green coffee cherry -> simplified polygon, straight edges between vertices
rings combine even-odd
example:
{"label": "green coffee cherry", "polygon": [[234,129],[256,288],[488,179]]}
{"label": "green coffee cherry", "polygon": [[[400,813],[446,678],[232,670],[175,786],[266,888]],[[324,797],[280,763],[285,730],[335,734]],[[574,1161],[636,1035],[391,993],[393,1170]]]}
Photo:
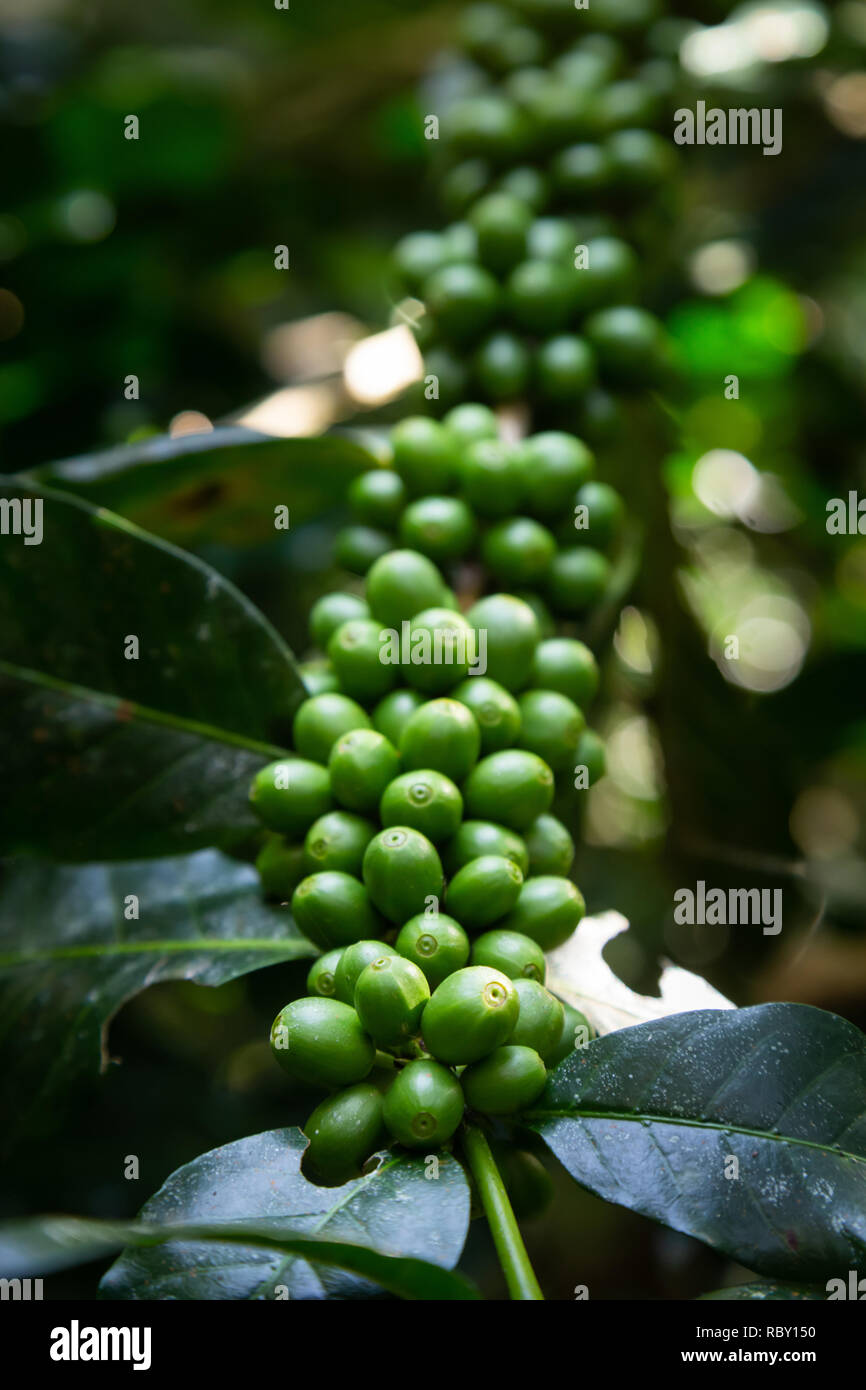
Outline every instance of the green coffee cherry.
{"label": "green coffee cherry", "polygon": [[371,841],[365,853],[363,864],[364,883],[372,901],[390,921],[401,924],[429,906],[430,899],[441,900],[444,888],[444,879],[440,858],[433,844],[424,836],[411,828],[399,826],[385,829]]}
{"label": "green coffee cherry", "polygon": [[297,885],[308,871],[303,846],[289,844],[281,835],[270,835],[260,851],[256,860],[256,868],[261,879],[263,891],[267,897],[287,902]]}
{"label": "green coffee cherry", "polygon": [[389,534],[379,529],[361,525],[352,525],[343,528],[337,533],[334,552],[336,563],[351,573],[361,576],[365,575],[375,561],[390,550],[393,542]]}
{"label": "green coffee cherry", "polygon": [[517,702],[507,690],[496,682],[485,677],[477,676],[465,680],[451,692],[451,698],[460,701],[470,709],[479,727],[481,739],[481,750],[484,754],[501,750],[514,744],[520,731],[520,714]]}
{"label": "green coffee cherry", "polygon": [[514,981],[523,978],[543,983],[546,975],[546,964],[544,954],[536,942],[520,934],[500,929],[485,932],[475,940],[472,950],[472,964],[497,969]]}
{"label": "green coffee cherry", "polygon": [[[467,613],[467,619],[479,634],[479,650],[483,650],[480,643],[486,640],[487,676],[513,692],[522,689],[527,683],[530,665],[540,636],[537,619],[528,605],[508,594],[496,594],[481,599]],[[482,639],[480,633],[485,633],[486,637]]]}
{"label": "green coffee cherry", "polygon": [[[556,691],[530,690],[521,695],[519,702],[521,721],[520,746],[534,752],[556,772],[573,768],[578,743],[585,726],[585,719],[580,709],[566,696]],[[336,796],[339,794],[332,773],[332,783]]]}
{"label": "green coffee cherry", "polygon": [[373,565],[367,579],[367,597],[373,616],[379,624],[399,631],[401,622],[410,619],[423,610],[440,605],[442,601],[443,581],[440,572],[429,558],[411,550],[393,550]]}
{"label": "green coffee cherry", "polygon": [[654,124],[658,118],[658,95],[648,84],[636,79],[623,79],[606,85],[599,93],[596,116],[598,127],[606,131],[620,130]]}
{"label": "green coffee cherry", "polygon": [[610,182],[617,190],[627,194],[641,195],[667,181],[676,166],[676,154],[669,141],[653,131],[634,129],[618,131],[609,136],[605,142],[605,151],[610,164]]}
{"label": "green coffee cherry", "polygon": [[486,405],[475,403],[465,403],[455,407],[444,416],[443,424],[462,447],[481,440],[498,440],[498,423],[495,413]]}
{"label": "green coffee cherry", "polygon": [[422,297],[441,335],[451,342],[464,343],[478,338],[496,316],[500,302],[500,288],[495,278],[480,266],[468,263],[443,266],[424,282]]}
{"label": "green coffee cherry", "polygon": [[477,636],[465,618],[459,613],[442,606],[421,611],[410,621],[408,661],[403,662],[401,669],[406,683],[431,696],[442,694],[457,682],[465,678],[476,655]]}
{"label": "green coffee cherry", "polygon": [[364,853],[367,845],[377,831],[377,827],[370,821],[345,811],[336,811],[319,818],[308,831],[304,846],[305,874],[323,871],[336,871],[359,876]]}
{"label": "green coffee cherry", "polygon": [[379,699],[397,682],[397,667],[382,659],[385,648],[379,621],[370,620],[350,620],[337,629],[328,643],[328,652],[343,690],[358,701],[372,702]]}
{"label": "green coffee cherry", "polygon": [[571,543],[590,544],[594,549],[605,550],[610,546],[620,530],[625,516],[625,508],[622,497],[608,484],[590,480],[577,492],[574,524],[570,529]]}
{"label": "green coffee cherry", "polygon": [[569,938],[585,914],[585,901],[575,885],[566,879],[554,876],[530,877],[523,885],[515,907],[501,925],[505,929],[526,935],[538,943],[545,952],[555,949]]}
{"label": "green coffee cherry", "polygon": [[515,103],[495,92],[460,99],[450,107],[443,135],[455,152],[464,155],[485,157],[497,162],[509,160],[522,149],[527,135],[525,119]]}
{"label": "green coffee cherry", "polygon": [[408,826],[420,832],[435,844],[451,837],[456,833],[461,823],[463,806],[462,797],[456,785],[442,773],[428,769],[409,772],[394,779],[384,791],[380,804],[380,821],[385,828],[398,825]]}
{"label": "green coffee cherry", "polygon": [[565,1015],[562,1003],[539,982],[530,978],[521,977],[514,980],[520,1003],[520,1011],[517,1024],[511,1036],[512,1043],[534,1049],[549,1066],[554,1064],[549,1060],[559,1047],[561,1041]]}
{"label": "green coffee cherry", "polygon": [[536,146],[546,150],[555,149],[586,134],[592,128],[593,108],[588,93],[548,72],[545,84],[540,84],[535,92],[529,92],[527,102]]}
{"label": "green coffee cherry", "polygon": [[518,454],[514,446],[493,438],[480,438],[469,444],[462,453],[458,466],[461,493],[476,515],[486,518],[499,517],[512,513],[519,504],[523,495],[524,479],[518,463]]}
{"label": "green coffee cherry", "polygon": [[448,885],[445,901],[448,911],[469,930],[479,929],[505,916],[515,906],[523,881],[523,875],[512,859],[493,855],[487,855],[476,859],[459,869]]}
{"label": "green coffee cherry", "polygon": [[489,1115],[512,1115],[524,1109],[537,1099],[545,1087],[547,1075],[544,1062],[532,1048],[516,1045],[507,1045],[498,1048],[467,1068],[461,1075],[461,1084],[468,1107]]}
{"label": "green coffee cherry", "polygon": [[521,397],[525,392],[529,382],[532,365],[532,357],[521,337],[506,331],[497,331],[486,338],[476,352],[473,364],[474,377],[482,394],[496,401],[508,401]]}
{"label": "green coffee cherry", "polygon": [[308,697],[312,698],[318,695],[328,693],[339,693],[339,682],[330,660],[324,659],[312,659],[298,664],[298,671],[307,692]]}
{"label": "green coffee cherry", "polygon": [[572,268],[574,261],[574,248],[577,240],[575,224],[569,219],[552,217],[537,218],[532,226],[529,236],[529,255],[531,260],[549,260],[557,263],[562,267]]}
{"label": "green coffee cherry", "polygon": [[334,973],[334,994],[337,999],[354,1007],[355,986],[364,969],[375,960],[397,954],[397,949],[377,940],[366,939],[356,941],[344,948]]}
{"label": "green coffee cherry", "polygon": [[295,758],[269,764],[257,773],[250,790],[250,801],[254,810],[267,828],[293,837],[305,833],[314,820],[329,810],[332,805],[330,779],[326,768],[305,760]]}
{"label": "green coffee cherry", "polygon": [[558,1041],[546,1058],[548,1067],[555,1067],[576,1052],[581,1052],[595,1035],[595,1031],[584,1014],[565,1001],[561,1001],[563,1009],[563,1021]]}
{"label": "green coffee cherry", "polygon": [[294,1080],[313,1085],[332,1087],[351,1085],[365,1078],[373,1066],[375,1047],[363,1029],[355,1010],[335,999],[312,997],[295,1000],[283,1008],[274,1021],[271,1031],[271,1047],[277,1061]]}
{"label": "green coffee cherry", "polygon": [[466,503],[458,498],[445,496],[426,496],[411,503],[402,514],[399,525],[399,536],[404,545],[427,556],[438,563],[448,562],[466,554],[473,542],[476,528],[474,516]]}
{"label": "green coffee cherry", "polygon": [[580,422],[580,434],[591,441],[599,443],[609,443],[621,432],[624,420],[624,412],[618,399],[609,391],[597,387],[590,390],[580,404],[579,418]]}
{"label": "green coffee cherry", "polygon": [[576,752],[575,768],[583,767],[587,769],[588,785],[592,786],[605,775],[606,767],[606,755],[604,742],[594,730],[586,729],[581,737]]}
{"label": "green coffee cherry", "polygon": [[451,974],[434,991],[422,1017],[422,1034],[427,1048],[438,1060],[452,1065],[467,1064],[476,1061],[507,1041],[516,1024],[519,1011],[519,1001],[512,982],[500,970],[470,966]]}
{"label": "green coffee cherry", "polygon": [[358,703],[341,694],[329,693],[316,696],[303,702],[296,713],[293,724],[293,745],[300,756],[314,762],[327,763],[333,745],[341,736],[355,729],[367,729],[371,726],[368,716]]}
{"label": "green coffee cherry", "polygon": [[400,763],[397,751],[382,734],[368,728],[355,730],[338,739],[331,752],[328,765],[333,795],[345,807],[355,812],[375,811],[386,787],[398,775]]}
{"label": "green coffee cherry", "polygon": [[326,649],[331,636],[343,623],[351,620],[369,618],[370,610],[365,600],[354,594],[338,592],[323,595],[314,603],[310,616],[310,629],[314,641],[320,649]]}
{"label": "green coffee cherry", "polygon": [[498,275],[504,274],[525,257],[528,231],[533,217],[527,205],[509,193],[494,192],[477,201],[469,215],[469,220],[476,232],[479,259],[484,266]]}
{"label": "green coffee cherry", "polygon": [[476,820],[464,820],[452,840],[444,848],[444,858],[449,874],[453,875],[463,866],[485,855],[501,856],[513,860],[525,878],[529,871],[529,854],[523,839],[513,831],[495,823]]}
{"label": "green coffee cherry", "polygon": [[561,551],[554,557],[546,578],[546,592],[554,610],[565,615],[579,615],[600,602],[608,587],[610,576],[610,565],[606,558],[598,551],[585,547],[578,547],[573,549]]}
{"label": "green coffee cherry", "polygon": [[496,191],[507,193],[518,199],[536,213],[540,212],[548,203],[550,196],[550,188],[549,181],[541,171],[529,165],[516,167],[503,175],[496,186]]}
{"label": "green coffee cherry", "polygon": [[585,444],[574,436],[560,431],[549,431],[529,437],[521,446],[519,460],[525,481],[528,512],[533,516],[558,518],[569,511],[575,492],[588,478],[594,466],[593,456]]}
{"label": "green coffee cherry", "polygon": [[[449,492],[455,480],[457,451],[455,443],[443,425],[424,416],[408,417],[394,427],[391,436],[395,470],[402,479],[410,497]],[[375,603],[370,599],[372,610],[376,613]]]}
{"label": "green coffee cherry", "polygon": [[[438,345],[425,352],[425,375],[434,377],[438,380],[439,398],[442,407],[458,402],[470,394],[471,384],[469,369],[463,354],[444,345]],[[419,401],[423,398],[424,386],[422,382],[417,381],[410,390],[409,400],[413,398]],[[433,324],[429,322],[429,332],[433,332]],[[420,329],[416,327],[415,331],[417,337]]]}
{"label": "green coffee cherry", "polygon": [[551,638],[541,642],[534,653],[530,673],[530,685],[535,688],[557,691],[571,699],[581,710],[589,705],[597,693],[599,682],[598,666],[590,649],[582,642],[569,638]]}
{"label": "green coffee cherry", "polygon": [[575,858],[575,847],[573,839],[564,825],[552,815],[542,815],[526,830],[524,838],[529,855],[529,871],[530,875],[567,876]]}
{"label": "green coffee cherry", "polygon": [[448,976],[468,964],[470,953],[469,938],[461,925],[445,914],[425,914],[416,915],[403,925],[394,944],[400,955],[411,961],[422,970],[432,991]]}
{"label": "green coffee cherry", "polygon": [[406,487],[398,473],[391,468],[379,467],[369,470],[355,478],[350,485],[348,492],[349,505],[359,521],[373,527],[388,530],[395,528],[407,500]]}
{"label": "green coffee cherry", "polygon": [[463,1116],[464,1104],[463,1092],[458,1079],[446,1068],[433,1061],[417,1060],[410,1063],[399,1071],[384,1098],[383,1113],[387,1128],[395,1140],[409,1149],[431,1149],[445,1145],[455,1132]]}
{"label": "green coffee cherry", "polygon": [[514,517],[494,525],[485,535],[482,547],[483,560],[494,577],[500,582],[518,585],[534,585],[542,580],[550,567],[556,552],[556,541],[551,532],[537,521],[523,517]]}
{"label": "green coffee cherry", "polygon": [[549,260],[524,260],[509,276],[506,287],[506,300],[511,318],[518,327],[528,332],[543,336],[563,330],[570,322],[575,273]]}
{"label": "green coffee cherry", "polygon": [[625,242],[613,236],[591,237],[587,243],[586,262],[576,277],[576,301],[581,311],[585,312],[608,305],[627,301],[632,295],[638,278],[639,264],[634,250]]}
{"label": "green coffee cherry", "polygon": [[661,324],[653,315],[639,307],[621,305],[600,310],[585,321],[584,331],[598,358],[603,378],[623,386],[641,386],[653,381],[657,376],[663,358],[664,338]]}
{"label": "green coffee cherry", "polygon": [[490,172],[488,165],[482,159],[468,159],[454,166],[443,175],[439,188],[439,193],[443,206],[456,216],[464,213],[485,190],[489,184]]}
{"label": "green coffee cherry", "polygon": [[443,264],[448,255],[440,234],[424,231],[409,234],[400,240],[394,248],[392,254],[392,260],[398,276],[405,288],[414,293],[418,293],[425,279]]}
{"label": "green coffee cherry", "polygon": [[554,790],[554,778],[550,767],[535,754],[522,749],[508,749],[490,755],[478,763],[467,778],[464,789],[464,800],[468,815],[473,819],[496,820],[518,831],[525,829],[550,809]]}
{"label": "green coffee cherry", "polygon": [[600,191],[605,190],[609,185],[613,176],[612,164],[607,151],[597,144],[584,141],[568,146],[557,154],[551,162],[550,174],[557,191],[572,202],[580,205],[591,204]]}
{"label": "green coffee cherry", "polygon": [[540,348],[536,358],[536,374],[539,390],[550,400],[571,402],[589,390],[595,380],[595,362],[593,353],[584,339],[574,334],[561,334],[547,340]]}
{"label": "green coffee cherry", "polygon": [[398,1049],[418,1033],[424,1007],[430,997],[430,990],[425,976],[418,966],[399,955],[380,955],[363,969],[355,986],[354,1005],[364,1029],[381,1048]]}
{"label": "green coffee cherry", "polygon": [[308,875],[295,889],[291,902],[292,915],[300,931],[322,949],[330,949],[349,944],[362,938],[374,938],[382,924],[372,905],[364,885],[356,878],[346,873],[335,871],[327,871]]}
{"label": "green coffee cherry", "polygon": [[432,769],[443,773],[456,783],[462,782],[478,758],[481,740],[479,728],[473,715],[465,705],[454,699],[440,699],[426,702],[406,722],[400,741],[399,750],[404,767],[411,769]]}
{"label": "green coffee cherry", "polygon": [[374,728],[388,739],[393,746],[398,748],[404,727],[413,713],[424,703],[424,697],[417,691],[401,688],[385,696],[372,710],[372,720]]}
{"label": "green coffee cherry", "polygon": [[383,1096],[374,1084],[363,1082],[347,1088],[321,1102],[311,1114],[304,1127],[304,1132],[309,1141],[302,1163],[304,1175],[319,1185],[338,1186],[359,1175],[361,1165],[382,1143],[385,1137],[383,1114]]}
{"label": "green coffee cherry", "polygon": [[336,989],[336,973],[343,951],[342,949],[335,949],[324,954],[315,961],[308,972],[306,983],[308,994],[324,997],[338,997]]}
{"label": "green coffee cherry", "polygon": [[537,593],[530,590],[518,590],[514,596],[529,606],[535,615],[541,641],[547,640],[555,634],[556,624],[550,611],[543,599]]}

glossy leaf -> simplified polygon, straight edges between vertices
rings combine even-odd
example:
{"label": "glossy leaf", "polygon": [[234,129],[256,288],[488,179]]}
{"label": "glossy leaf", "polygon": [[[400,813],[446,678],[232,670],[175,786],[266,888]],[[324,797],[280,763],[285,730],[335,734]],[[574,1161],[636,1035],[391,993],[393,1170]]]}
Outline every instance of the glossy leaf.
{"label": "glossy leaf", "polygon": [[[300,1172],[300,1160],[307,1141],[298,1129],[285,1129],[249,1137],[204,1154],[172,1175],[139,1215],[146,1224],[236,1222],[266,1224],[278,1236],[281,1227],[329,1241],[369,1245],[382,1255],[424,1261],[444,1269],[454,1268],[462,1252],[469,1221],[469,1186],[461,1165],[447,1153],[439,1156],[438,1176],[432,1179],[425,1157],[385,1152],[376,1170],[338,1188],[322,1188],[308,1182]],[[116,1299],[275,1299],[283,1287],[291,1299],[353,1298],[374,1296],[378,1288],[343,1271],[322,1267],[299,1255],[245,1246],[212,1245],[193,1240],[147,1249],[127,1249],[102,1279],[101,1294]]]}
{"label": "glossy leaf", "polygon": [[219,1244],[223,1249],[234,1244],[285,1257],[301,1257],[314,1266],[325,1266],[374,1280],[378,1286],[401,1297],[434,1300],[466,1300],[478,1298],[477,1291],[461,1276],[426,1261],[393,1255],[348,1240],[336,1240],[295,1230],[283,1220],[157,1225],[92,1220],[59,1216],[47,1216],[0,1225],[0,1278],[34,1278],[110,1255],[125,1246],[139,1251],[173,1243]]}
{"label": "glossy leaf", "polygon": [[827,1301],[827,1292],[824,1287],[817,1285],[798,1285],[769,1281],[755,1281],[714,1291],[701,1295],[698,1301]]}
{"label": "glossy leaf", "polygon": [[745,1010],[688,1012],[622,1030],[593,1042],[558,1066],[528,1120],[575,1179],[595,1193],[706,1242],[759,1273],[797,1281],[821,1279],[866,1265],[866,1036],[853,1025],[832,1014],[800,1005],[771,1004]]}
{"label": "glossy leaf", "polygon": [[112,858],[176,852],[229,841],[250,828],[252,820],[246,799],[250,777],[263,762],[277,755],[304,689],[288,647],[255,607],[212,568],[107,513],[55,492],[36,494],[7,479],[0,493],[11,505],[43,501],[42,543],[27,546],[22,536],[8,536],[0,550],[0,756],[8,777],[0,809],[0,849],[31,849],[65,858]]}
{"label": "glossy leaf", "polygon": [[216,540],[223,544],[257,544],[275,540],[275,507],[288,507],[291,526],[298,524],[333,506],[353,476],[373,464],[373,458],[357,440],[339,434],[308,438],[275,438],[238,426],[222,426],[210,432],[173,437],[166,435],[47,465],[28,474],[41,486],[57,487],[119,513],[157,535],[188,548]]}
{"label": "glossy leaf", "polygon": [[316,949],[298,931],[287,912],[264,904],[255,869],[210,850],[189,856],[127,863],[52,866],[28,859],[10,865],[0,886],[0,1040],[6,1060],[0,1078],[0,1109],[7,1118],[5,1141],[42,1130],[68,1098],[72,1082],[107,1065],[107,1030],[111,1019],[123,1003],[151,984],[178,978],[214,986],[268,965],[316,955]]}

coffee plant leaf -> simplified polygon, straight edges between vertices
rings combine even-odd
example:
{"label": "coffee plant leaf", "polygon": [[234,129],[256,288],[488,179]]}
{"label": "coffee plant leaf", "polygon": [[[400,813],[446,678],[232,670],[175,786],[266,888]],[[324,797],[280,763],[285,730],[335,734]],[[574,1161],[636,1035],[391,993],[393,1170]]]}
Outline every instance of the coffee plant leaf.
{"label": "coffee plant leaf", "polygon": [[547,984],[552,991],[583,1012],[600,1036],[631,1025],[677,1013],[704,1008],[731,1010],[735,1006],[700,976],[667,962],[662,963],[658,996],[639,995],[620,980],[605,960],[602,952],[608,942],[629,928],[629,923],[619,912],[610,911],[583,920],[573,935],[565,944],[549,954]]}
{"label": "coffee plant leaf", "polygon": [[276,438],[239,426],[220,426],[209,432],[177,436],[163,435],[43,466],[26,475],[38,486],[58,488],[123,515],[154,534],[183,547],[195,548],[218,538],[221,545],[260,545],[279,537],[284,531],[275,529],[276,508],[288,508],[288,522],[292,528],[333,507],[334,499],[343,495],[350,479],[376,461],[358,439],[339,434],[306,438]]}
{"label": "coffee plant leaf", "polygon": [[827,1291],[825,1287],[820,1285],[798,1285],[773,1281],[754,1281],[717,1290],[700,1295],[697,1301],[827,1301]]}
{"label": "coffee plant leaf", "polygon": [[41,543],[28,545],[23,536],[10,537],[0,549],[0,755],[7,777],[0,809],[0,851],[28,850],[65,859],[126,858],[184,852],[209,845],[225,846],[253,828],[246,792],[253,772],[281,752],[294,710],[306,694],[289,648],[254,605],[212,568],[99,508],[50,490],[37,493],[8,478],[0,486],[0,496],[12,506],[42,503]]}
{"label": "coffee plant leaf", "polygon": [[424,1260],[387,1254],[363,1244],[299,1231],[280,1218],[257,1222],[252,1220],[154,1225],[49,1215],[0,1224],[0,1277],[11,1279],[42,1278],[60,1270],[102,1259],[126,1247],[133,1251],[165,1245],[218,1244],[225,1255],[227,1247],[241,1245],[278,1256],[302,1258],[314,1269],[321,1266],[375,1281],[380,1288],[405,1299],[466,1300],[479,1298],[477,1290],[463,1276]]}
{"label": "coffee plant leaf", "polygon": [[0,1023],[6,1057],[0,1080],[0,1108],[9,1119],[3,1130],[5,1144],[45,1130],[70,1098],[75,1083],[108,1067],[108,1027],[121,1005],[150,985],[178,978],[213,987],[265,966],[316,955],[316,949],[298,931],[287,911],[265,905],[255,869],[211,850],[194,854],[161,860],[68,866],[21,858],[8,866],[0,886]]}
{"label": "coffee plant leaf", "polygon": [[766,1004],[742,1010],[686,1012],[622,1030],[593,1041],[560,1064],[527,1119],[575,1180],[597,1194],[704,1242],[760,1274],[798,1282],[823,1279],[866,1267],[866,1035],[844,1019],[812,1007],[793,1004]]}
{"label": "coffee plant leaf", "polygon": [[[349,1242],[374,1248],[383,1257],[426,1262],[443,1270],[451,1270],[460,1258],[469,1225],[470,1189],[462,1166],[447,1153],[438,1154],[435,1178],[425,1157],[382,1152],[373,1171],[335,1189],[312,1185],[299,1170],[306,1139],[298,1129],[283,1129],[239,1140],[207,1153],[175,1172],[141,1211],[140,1220],[149,1225],[230,1222],[266,1226],[278,1239],[281,1229],[338,1244]],[[114,1299],[167,1299],[266,1300],[284,1298],[311,1300],[374,1297],[382,1292],[377,1270],[371,1265],[352,1273],[313,1260],[307,1252],[285,1252],[253,1245],[218,1244],[192,1239],[154,1247],[127,1249],[103,1277],[101,1295]]]}

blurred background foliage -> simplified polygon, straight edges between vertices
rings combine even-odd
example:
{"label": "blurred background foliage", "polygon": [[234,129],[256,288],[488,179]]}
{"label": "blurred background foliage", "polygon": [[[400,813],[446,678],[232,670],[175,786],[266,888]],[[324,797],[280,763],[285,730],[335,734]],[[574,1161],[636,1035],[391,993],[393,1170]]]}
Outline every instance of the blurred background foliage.
{"label": "blurred background foliage", "polygon": [[[684,198],[654,306],[666,318],[679,363],[679,387],[667,398],[635,405],[624,437],[601,457],[600,473],[619,486],[644,528],[644,564],[607,654],[600,726],[609,739],[609,773],[592,792],[577,872],[591,909],[620,908],[635,925],[608,953],[627,982],[652,992],[661,954],[703,973],[740,1004],[791,998],[834,1009],[866,1025],[866,535],[828,535],[826,501],[866,485],[862,422],[866,348],[866,2],[846,0],[830,9],[807,0],[737,7],[711,2],[676,6],[655,35],[660,53],[680,50],[684,76],[674,104],[782,106],[784,154],[769,159],[757,148],[683,150]],[[0,0],[0,470],[6,472],[228,417],[284,388],[336,375],[345,345],[396,321],[388,251],[404,233],[444,222],[429,173],[419,83],[448,44],[458,6],[413,0],[292,0],[290,12],[230,0],[153,0],[144,8],[95,0]],[[214,990],[167,984],[144,993],[114,1023],[110,1050],[119,1062],[53,1141],[26,1152],[3,1186],[8,1214],[51,1207],[103,1215],[131,1214],[174,1168],[210,1146],[304,1117],[304,1097],[288,1098],[271,1065],[261,1025],[303,982],[303,968],[283,966]],[[541,1282],[562,1299],[581,1281],[595,1297],[690,1297],[732,1273],[704,1249],[562,1183],[553,1213],[527,1228]],[[265,546],[228,545],[217,528],[196,528],[200,552],[242,585],[303,653],[304,618],[312,593],[335,580],[327,550],[339,514],[317,517]],[[701,879],[714,886],[783,887],[786,929],[777,939],[752,928],[676,928],[672,891]],[[493,1296],[500,1292],[485,1234],[475,1226],[468,1269]],[[51,1296],[91,1291],[87,1273],[51,1281]],[[137,113],[148,139],[123,140],[123,119]],[[124,1155],[141,1155],[140,1182],[123,1180]],[[274,245],[291,247],[291,273],[274,271]],[[124,379],[140,376],[140,400],[124,399]],[[395,418],[396,404],[354,423]],[[740,638],[739,661],[724,655],[730,636]],[[725,396],[728,375],[739,377],[739,398]],[[438,58],[436,82],[447,80],[448,57]]]}

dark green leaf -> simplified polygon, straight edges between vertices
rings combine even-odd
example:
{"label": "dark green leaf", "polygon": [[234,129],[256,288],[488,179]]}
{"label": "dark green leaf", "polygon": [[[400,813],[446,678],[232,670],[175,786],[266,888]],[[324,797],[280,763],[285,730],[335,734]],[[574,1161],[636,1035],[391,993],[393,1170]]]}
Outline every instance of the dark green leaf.
{"label": "dark green leaf", "polygon": [[373,464],[373,458],[358,442],[343,435],[278,439],[236,426],[226,426],[207,433],[158,437],[98,453],[46,465],[28,475],[42,486],[57,487],[122,514],[153,533],[188,548],[216,540],[223,544],[256,544],[275,539],[275,506],[288,506],[292,527],[335,505],[352,477]]}
{"label": "dark green leaf", "polygon": [[[140,1212],[146,1224],[238,1222],[266,1226],[278,1238],[282,1227],[331,1242],[370,1246],[382,1255],[425,1261],[442,1269],[452,1269],[460,1258],[469,1223],[469,1186],[463,1169],[453,1157],[442,1153],[436,1177],[424,1158],[385,1152],[376,1170],[339,1188],[320,1188],[306,1181],[299,1168],[306,1141],[298,1129],[285,1129],[246,1138],[203,1155],[176,1172]],[[298,1254],[260,1248],[205,1244],[196,1239],[153,1248],[127,1250],[105,1275],[100,1288],[105,1297],[124,1299],[273,1299],[282,1285],[292,1299],[369,1297],[379,1291],[367,1281],[331,1268],[319,1267]],[[368,1266],[366,1272],[379,1283],[379,1274]]]}
{"label": "dark green leaf", "polygon": [[798,1285],[769,1281],[756,1281],[713,1291],[699,1296],[700,1301],[826,1301],[828,1296],[825,1288],[819,1285]]}
{"label": "dark green leaf", "polygon": [[[63,868],[25,859],[10,866],[0,890],[0,1041],[6,1058],[0,1082],[0,1111],[10,1119],[5,1134],[7,1141],[41,1129],[67,1098],[72,1081],[107,1065],[106,1034],[110,1020],[123,1003],[148,985],[176,978],[215,986],[264,966],[316,955],[315,948],[298,932],[288,912],[264,905],[256,871],[215,851],[171,859]],[[138,919],[127,920],[133,896],[137,901]]]}
{"label": "dark green leaf", "polygon": [[153,1248],[168,1243],[216,1243],[249,1247],[287,1257],[302,1257],[312,1265],[328,1266],[374,1280],[380,1287],[405,1298],[432,1300],[466,1300],[478,1298],[477,1291],[461,1276],[426,1261],[383,1253],[364,1245],[294,1230],[283,1220],[157,1225],[93,1220],[59,1216],[47,1216],[0,1225],[0,1276],[10,1278],[33,1278],[102,1258],[126,1246],[135,1249]]}
{"label": "dark green leaf", "polygon": [[842,1018],[804,1005],[772,1004],[736,1011],[700,1011],[672,1016],[607,1035],[558,1066],[529,1121],[576,1180],[599,1195],[698,1238],[762,1274],[796,1280],[821,1279],[866,1265],[866,1035]]}
{"label": "dark green leaf", "polygon": [[[22,536],[8,535],[0,548],[0,753],[7,779],[0,810],[0,845],[8,850],[32,848],[64,858],[112,858],[176,852],[227,842],[252,825],[246,798],[251,774],[275,755],[304,689],[288,647],[256,608],[214,570],[111,514],[51,491],[36,497],[22,485],[6,479],[0,493],[12,508],[27,499],[44,502],[42,543],[28,546]],[[138,659],[128,659],[130,637],[139,641]]]}

